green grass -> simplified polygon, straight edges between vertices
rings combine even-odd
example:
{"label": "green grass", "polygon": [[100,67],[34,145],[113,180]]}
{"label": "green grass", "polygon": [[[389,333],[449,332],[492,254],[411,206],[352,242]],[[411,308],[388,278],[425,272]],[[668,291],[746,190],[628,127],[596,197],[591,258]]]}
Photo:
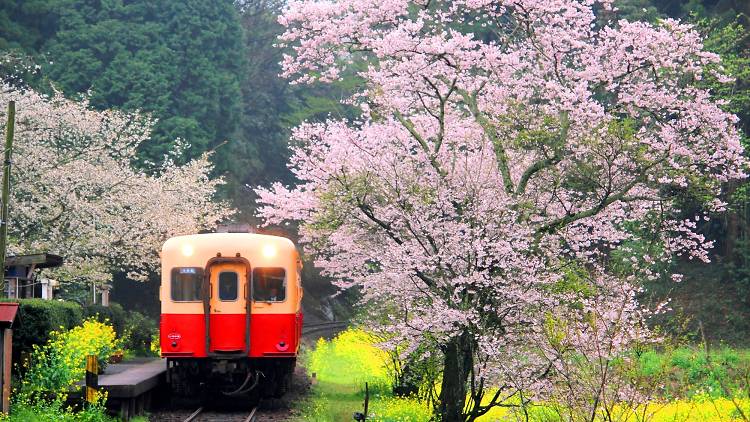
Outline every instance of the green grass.
{"label": "green grass", "polygon": [[[365,381],[370,387],[369,421],[390,422],[427,422],[430,418],[430,408],[415,399],[393,397],[391,393],[391,381],[386,365],[387,355],[375,346],[375,340],[363,331],[350,329],[330,341],[320,340],[314,348],[303,351],[301,362],[311,375],[316,374],[311,396],[301,406],[301,415],[297,421],[311,421],[330,422],[351,421],[354,412],[363,410]],[[743,388],[750,370],[750,350],[741,350],[723,347],[711,352],[710,362],[701,348],[684,347],[666,351],[649,350],[638,355],[638,370],[642,376],[650,376],[664,379],[664,389],[660,399],[639,406],[637,413],[648,417],[632,416],[626,420],[637,422],[668,422],[727,421],[741,420],[735,402],[750,416],[750,401],[747,390]],[[560,421],[553,407],[540,403],[529,408],[530,420],[538,422]],[[495,408],[478,420],[483,422],[524,420],[523,416],[507,408]],[[627,411],[623,407],[618,412]]]}
{"label": "green grass", "polygon": [[27,403],[13,403],[10,415],[4,415],[0,416],[0,421],[5,422],[46,422],[50,421],[63,422],[116,422],[117,420],[106,415],[105,411],[103,407],[92,407],[77,411],[66,407],[58,402],[52,402],[48,403],[40,402],[31,404]]}
{"label": "green grass", "polygon": [[374,346],[375,340],[363,331],[355,330],[347,330],[331,341],[320,340],[314,349],[303,351],[302,361],[311,376],[315,373],[315,382],[311,396],[302,406],[302,415],[298,421],[334,422],[351,421],[354,412],[362,412],[365,395],[365,383],[369,385],[370,396],[368,421],[395,422],[409,422],[428,421],[429,412],[424,405],[413,399],[397,398],[391,396],[391,380],[385,364],[387,355]]}
{"label": "green grass", "polygon": [[669,400],[682,399],[689,399],[697,395],[707,395],[713,398],[727,397],[747,394],[747,384],[750,380],[750,350],[741,350],[725,347],[714,350],[707,356],[705,350],[695,347],[682,347],[673,350],[661,351],[650,350],[643,353],[638,357],[639,369],[642,375],[659,377],[665,383],[662,398]]}
{"label": "green grass", "polygon": [[[329,422],[352,421],[353,412],[363,412],[364,392],[355,385],[345,386],[337,383],[321,382],[314,387],[313,394],[303,406],[303,413],[298,421],[310,421]],[[414,422],[429,421],[430,411],[421,403],[414,399],[390,397],[390,394],[376,393],[370,395],[370,400],[368,408],[369,421],[392,422]]]}

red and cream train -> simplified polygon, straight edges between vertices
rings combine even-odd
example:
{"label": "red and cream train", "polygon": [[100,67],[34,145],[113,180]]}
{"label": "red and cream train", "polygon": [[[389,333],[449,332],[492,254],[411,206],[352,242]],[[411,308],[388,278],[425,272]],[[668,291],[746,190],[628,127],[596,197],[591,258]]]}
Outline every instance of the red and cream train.
{"label": "red and cream train", "polygon": [[300,273],[302,265],[297,251],[291,240],[281,237],[247,233],[213,233],[174,237],[164,243],[161,254],[162,265],[160,339],[162,357],[167,358],[168,380],[174,394],[191,396],[218,393],[235,396],[255,391],[265,396],[281,396],[288,387],[296,360],[303,321],[301,306],[302,290]]}

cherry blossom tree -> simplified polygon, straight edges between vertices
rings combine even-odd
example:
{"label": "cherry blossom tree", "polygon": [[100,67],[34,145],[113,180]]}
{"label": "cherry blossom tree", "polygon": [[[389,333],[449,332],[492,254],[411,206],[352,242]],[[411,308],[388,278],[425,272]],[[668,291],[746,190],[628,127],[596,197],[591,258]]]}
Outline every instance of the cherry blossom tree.
{"label": "cherry blossom tree", "polygon": [[290,167],[301,182],[293,189],[278,185],[257,191],[264,205],[260,212],[269,224],[299,219],[303,241],[319,266],[343,288],[360,287],[365,301],[382,305],[392,345],[431,346],[443,356],[443,374],[437,411],[443,421],[473,420],[511,397],[533,400],[549,399],[570,354],[594,350],[609,360],[650,335],[644,324],[649,314],[637,301],[641,280],[661,277],[657,270],[676,255],[706,261],[711,244],[696,230],[698,217],[680,218],[676,200],[684,191],[700,192],[708,211],[724,207],[717,198],[724,182],[742,177],[745,164],[734,117],[695,83],[718,57],[703,50],[699,35],[688,25],[669,19],[656,25],[618,20],[610,1],[580,0],[348,0],[327,1],[293,0],[279,21],[287,27],[281,41],[294,52],[283,60],[285,74],[297,83],[329,82],[356,71],[367,83],[350,102],[363,111],[360,120],[304,124],[296,129]]}
{"label": "cherry blossom tree", "polygon": [[48,98],[35,92],[3,85],[0,94],[1,105],[15,99],[17,104],[16,129],[13,156],[11,217],[9,229],[11,253],[32,253],[42,251],[60,254],[65,258],[65,266],[54,274],[63,281],[104,282],[110,280],[112,270],[130,271],[133,277],[143,277],[150,270],[157,269],[159,248],[163,241],[174,235],[192,233],[212,226],[229,215],[231,210],[226,204],[213,201],[213,195],[221,180],[208,178],[211,167],[206,155],[184,165],[176,165],[172,154],[152,169],[134,168],[137,147],[148,140],[153,122],[144,116],[109,110],[97,111],[89,108],[87,103],[67,100],[60,93]]}

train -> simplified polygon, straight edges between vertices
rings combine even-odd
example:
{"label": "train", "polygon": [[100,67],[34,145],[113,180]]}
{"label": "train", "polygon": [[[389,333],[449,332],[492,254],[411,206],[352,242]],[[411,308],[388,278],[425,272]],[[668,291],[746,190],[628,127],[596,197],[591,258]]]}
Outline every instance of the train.
{"label": "train", "polygon": [[161,282],[159,294],[161,303],[160,336],[161,356],[167,360],[167,381],[173,395],[190,397],[255,395],[261,397],[282,397],[290,387],[298,353],[304,316],[301,305],[303,290],[301,276],[302,262],[293,241],[283,237],[251,233],[207,233],[172,237],[164,243],[161,252]]}

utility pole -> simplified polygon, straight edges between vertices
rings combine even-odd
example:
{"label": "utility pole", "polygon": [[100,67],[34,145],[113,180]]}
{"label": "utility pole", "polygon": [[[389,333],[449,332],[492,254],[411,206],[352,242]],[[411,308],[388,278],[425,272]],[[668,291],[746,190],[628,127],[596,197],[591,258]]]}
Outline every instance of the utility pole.
{"label": "utility pole", "polygon": [[2,186],[2,213],[0,217],[0,267],[3,275],[2,284],[4,287],[5,262],[7,245],[8,215],[8,207],[10,192],[10,176],[15,117],[15,101],[8,102],[8,113],[6,129],[6,135],[4,155],[3,175]]}

